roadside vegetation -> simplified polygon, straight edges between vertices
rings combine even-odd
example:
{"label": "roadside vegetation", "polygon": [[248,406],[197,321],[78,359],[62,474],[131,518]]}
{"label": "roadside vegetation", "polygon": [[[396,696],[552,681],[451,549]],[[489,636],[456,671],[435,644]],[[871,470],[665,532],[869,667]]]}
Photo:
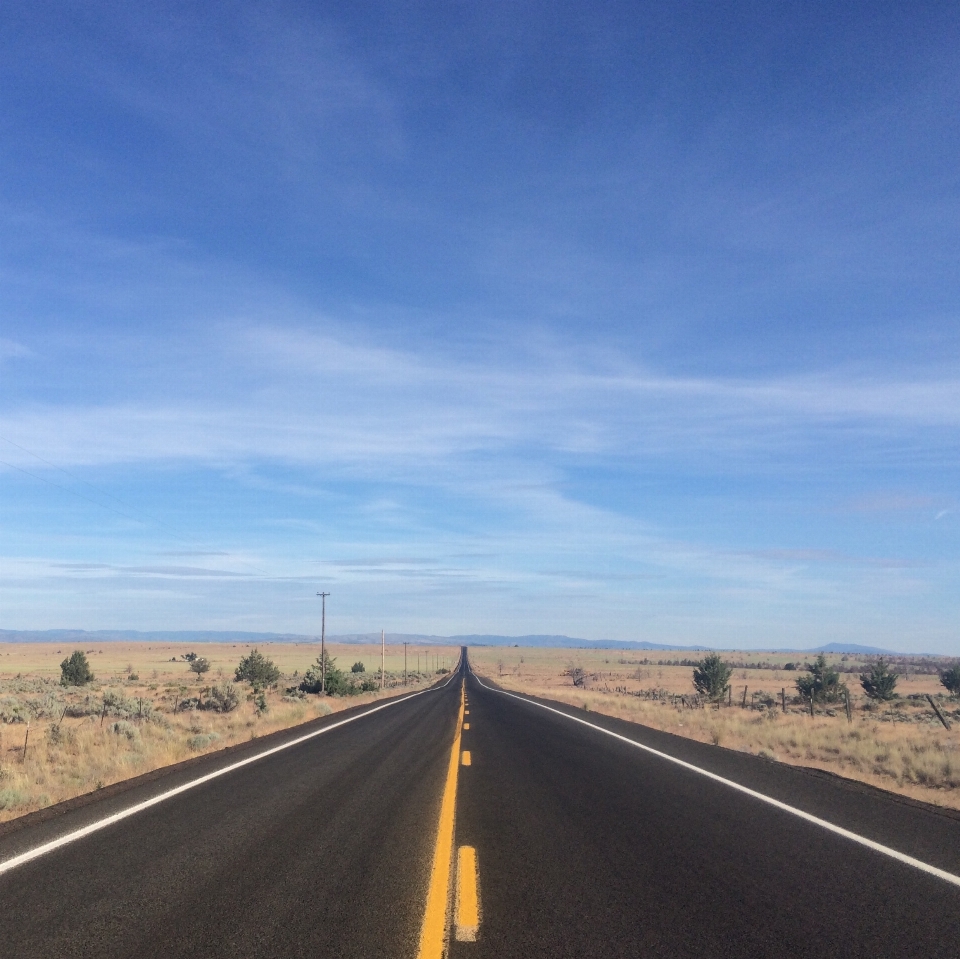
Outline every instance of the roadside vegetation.
{"label": "roadside vegetation", "polygon": [[[45,644],[0,644],[0,821],[199,755],[270,733],[357,704],[404,691],[403,648],[387,647],[385,693],[380,693],[380,647],[328,645],[327,695],[321,697],[315,645],[273,644],[260,649],[228,644],[204,645],[202,656],[179,645],[107,644],[88,650],[69,650]],[[422,653],[423,671],[408,667],[406,678],[409,688],[424,687],[438,679],[434,669],[426,666],[439,656],[454,662],[457,650],[435,647]],[[356,661],[348,674],[339,669],[331,650]],[[417,664],[416,652],[407,658]]]}
{"label": "roadside vegetation", "polygon": [[783,654],[737,652],[680,656],[676,653],[510,648],[471,648],[470,661],[475,671],[506,688],[552,699],[705,742],[747,752],[786,763],[822,769],[932,803],[960,809],[960,662],[928,657],[861,657],[831,654],[801,659]]}

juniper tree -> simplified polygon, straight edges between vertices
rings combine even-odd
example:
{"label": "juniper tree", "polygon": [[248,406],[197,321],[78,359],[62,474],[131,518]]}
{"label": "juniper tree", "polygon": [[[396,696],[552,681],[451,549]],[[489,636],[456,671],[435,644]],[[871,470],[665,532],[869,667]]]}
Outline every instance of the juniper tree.
{"label": "juniper tree", "polygon": [[298,687],[301,691],[311,693],[320,693],[323,689],[323,682],[325,676],[325,692],[329,695],[345,695],[355,691],[355,687],[348,679],[345,673],[335,665],[336,661],[325,649],[321,656],[318,656],[316,662],[309,667]]}
{"label": "juniper tree", "polygon": [[800,677],[796,682],[796,688],[803,698],[823,702],[835,702],[841,698],[846,691],[846,685],[840,682],[839,672],[831,667],[827,661],[825,654],[820,653],[813,665],[807,666],[809,675]]}
{"label": "juniper tree", "polygon": [[693,684],[699,693],[707,697],[710,701],[717,702],[722,698],[727,688],[732,671],[731,667],[724,663],[719,654],[709,654],[693,669]]}
{"label": "juniper tree", "polygon": [[70,657],[61,661],[61,686],[82,686],[95,679],[84,652],[80,650],[75,650]]}
{"label": "juniper tree", "polygon": [[960,695],[960,661],[951,667],[939,673],[940,683],[953,695]]}
{"label": "juniper tree", "polygon": [[189,662],[189,669],[197,674],[197,680],[199,681],[202,675],[211,669],[209,660],[203,657],[193,657],[195,658]]}
{"label": "juniper tree", "polygon": [[264,657],[256,648],[246,657],[242,658],[235,672],[235,678],[237,682],[248,681],[254,689],[262,689],[275,684],[280,676],[280,670],[273,662]]}
{"label": "juniper tree", "polygon": [[895,689],[900,675],[890,670],[888,664],[884,658],[880,657],[871,667],[869,672],[861,674],[860,679],[861,686],[869,698],[882,701],[890,701],[896,697]]}

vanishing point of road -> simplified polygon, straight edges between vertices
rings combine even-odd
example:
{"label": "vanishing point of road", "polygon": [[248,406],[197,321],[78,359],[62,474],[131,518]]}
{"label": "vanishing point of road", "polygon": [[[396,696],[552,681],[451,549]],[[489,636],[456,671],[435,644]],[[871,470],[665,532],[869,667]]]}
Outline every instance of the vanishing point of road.
{"label": "vanishing point of road", "polygon": [[0,958],[5,959],[182,959],[286,959],[336,957],[439,959],[607,957],[957,957],[960,953],[960,816],[835,777],[699,743],[570,707],[502,692],[470,672],[465,650],[459,668],[442,685],[316,721],[0,827]]}

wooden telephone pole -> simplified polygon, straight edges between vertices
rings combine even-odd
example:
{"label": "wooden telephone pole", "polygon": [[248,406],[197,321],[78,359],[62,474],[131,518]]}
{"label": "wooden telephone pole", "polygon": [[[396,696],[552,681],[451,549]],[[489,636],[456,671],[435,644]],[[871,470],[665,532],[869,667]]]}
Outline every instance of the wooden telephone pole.
{"label": "wooden telephone pole", "polygon": [[383,691],[385,687],[385,634],[382,629],[381,636],[381,691]]}
{"label": "wooden telephone pole", "polygon": [[324,592],[319,592],[316,594],[322,598],[322,621],[321,644],[321,694],[326,696],[325,673],[326,660],[325,653],[325,598],[331,594]]}

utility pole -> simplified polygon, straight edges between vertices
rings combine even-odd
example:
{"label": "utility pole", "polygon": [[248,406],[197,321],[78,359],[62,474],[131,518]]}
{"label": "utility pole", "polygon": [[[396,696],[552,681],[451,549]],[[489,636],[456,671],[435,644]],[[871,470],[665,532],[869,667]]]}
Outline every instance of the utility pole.
{"label": "utility pole", "polygon": [[325,598],[331,594],[324,592],[319,592],[316,594],[322,598],[322,621],[321,644],[321,693],[326,696],[325,675],[326,658],[325,655]]}
{"label": "utility pole", "polygon": [[381,691],[383,691],[385,687],[385,634],[382,629],[381,636]]}
{"label": "utility pole", "polygon": [[407,686],[407,652],[408,642],[404,642],[404,686]]}

